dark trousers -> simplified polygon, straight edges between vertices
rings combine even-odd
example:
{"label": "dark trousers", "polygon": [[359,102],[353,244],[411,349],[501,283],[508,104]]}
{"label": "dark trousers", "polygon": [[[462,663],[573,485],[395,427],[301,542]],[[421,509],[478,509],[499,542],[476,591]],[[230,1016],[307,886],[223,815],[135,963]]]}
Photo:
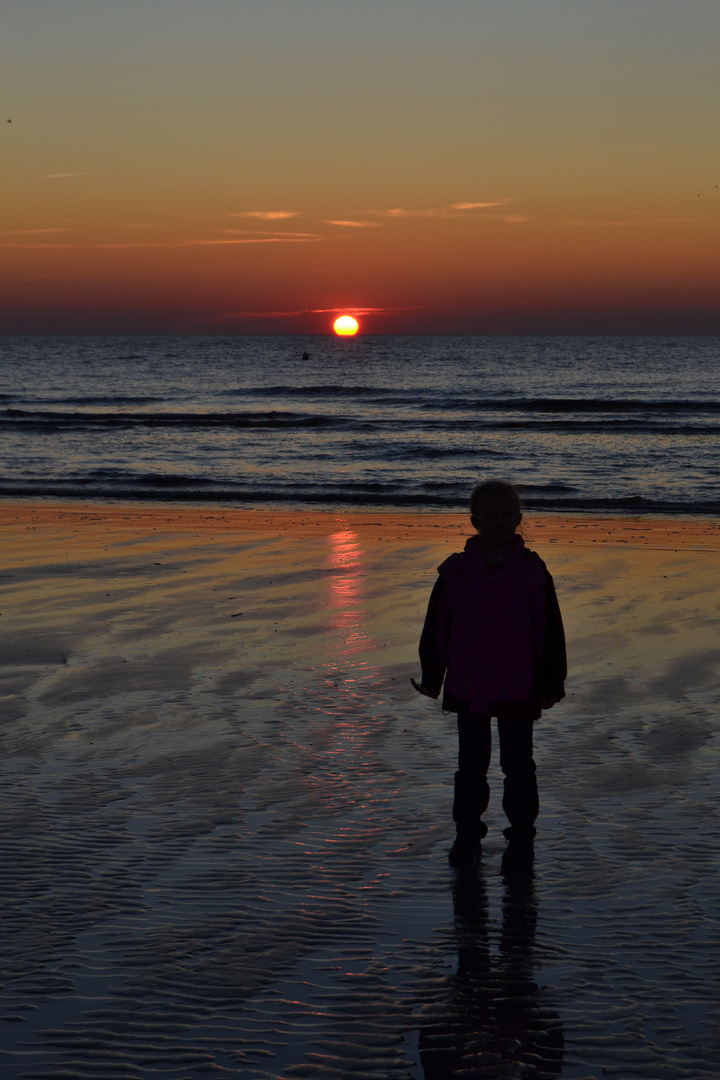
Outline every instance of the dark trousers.
{"label": "dark trousers", "polygon": [[[457,722],[459,738],[458,770],[455,775],[453,815],[458,831],[481,837],[486,830],[480,819],[488,805],[490,792],[487,780],[487,773],[491,757],[491,716],[469,713],[459,713]],[[499,717],[497,721],[500,752],[500,765],[504,776],[503,809],[513,829],[518,832],[534,834],[533,826],[539,810],[535,763],[533,757],[533,720],[525,717]]]}

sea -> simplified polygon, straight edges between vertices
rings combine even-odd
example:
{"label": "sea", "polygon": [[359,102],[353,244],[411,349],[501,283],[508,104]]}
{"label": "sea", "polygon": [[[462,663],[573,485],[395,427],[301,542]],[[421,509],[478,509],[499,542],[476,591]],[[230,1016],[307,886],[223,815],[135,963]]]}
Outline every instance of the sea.
{"label": "sea", "polygon": [[481,478],[502,477],[516,483],[526,508],[566,513],[719,514],[720,337],[413,337],[360,335],[354,338],[293,336],[157,337],[10,337],[0,338],[0,497],[219,503],[236,506],[398,508],[456,511],[466,508],[469,491]]}

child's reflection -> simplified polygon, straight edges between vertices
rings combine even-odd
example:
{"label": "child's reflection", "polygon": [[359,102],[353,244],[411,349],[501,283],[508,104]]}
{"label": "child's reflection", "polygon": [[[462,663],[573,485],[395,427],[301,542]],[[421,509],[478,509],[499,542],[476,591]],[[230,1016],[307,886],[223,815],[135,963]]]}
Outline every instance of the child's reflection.
{"label": "child's reflection", "polygon": [[537,910],[532,866],[506,864],[503,868],[504,887],[501,933],[497,955],[492,955],[488,938],[488,908],[485,884],[480,871],[467,871],[457,876],[453,889],[454,918],[458,955],[457,973],[449,979],[446,1000],[430,1007],[420,1031],[419,1046],[425,1080],[438,1080],[456,1076],[469,1080],[473,1078],[531,1078],[545,1080],[562,1075],[564,1040],[560,1018],[547,1004],[533,977],[533,957]]}

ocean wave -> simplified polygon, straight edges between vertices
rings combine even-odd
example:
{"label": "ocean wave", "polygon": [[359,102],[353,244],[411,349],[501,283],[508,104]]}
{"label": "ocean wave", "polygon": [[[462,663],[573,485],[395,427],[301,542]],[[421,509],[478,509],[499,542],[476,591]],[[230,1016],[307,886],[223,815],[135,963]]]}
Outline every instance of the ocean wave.
{"label": "ocean wave", "polygon": [[[389,410],[361,411],[357,414],[296,412],[284,410],[267,410],[236,412],[95,410],[27,409],[10,407],[0,410],[0,428],[23,429],[29,431],[60,432],[64,430],[89,431],[104,429],[153,428],[178,429],[270,429],[341,428],[362,432],[386,430],[455,433],[474,431],[583,432],[652,434],[667,433],[706,436],[720,434],[720,423],[692,422],[687,416],[680,425],[675,418],[682,410],[677,409],[665,419],[658,416],[620,415],[620,410],[610,417],[589,409],[583,414],[555,417],[526,415],[521,420],[497,415],[437,417],[401,416]],[[720,411],[708,408],[707,413],[714,412],[720,418]],[[429,456],[435,456],[438,450],[432,450]],[[456,452],[450,447],[448,453]]]}
{"label": "ocean wave", "polygon": [[594,419],[544,419],[506,420],[489,420],[480,422],[473,420],[458,420],[449,425],[438,423],[432,424],[433,428],[457,431],[512,431],[567,433],[632,434],[646,435],[659,434],[714,436],[720,435],[720,424],[687,423],[679,424],[674,421],[667,421],[643,419],[602,418]]}
{"label": "ocean wave", "polygon": [[55,407],[62,406],[90,407],[105,406],[143,406],[161,404],[164,399],[158,396],[136,395],[85,395],[65,397],[54,399],[52,401],[38,402],[44,404],[51,404]]}
{"label": "ocean wave", "polygon": [[398,388],[366,385],[328,384],[314,384],[306,385],[284,384],[279,385],[239,387],[225,390],[221,396],[232,397],[301,397],[305,396],[318,397],[362,397],[379,398],[389,395],[398,396]]}
{"label": "ocean wave", "polygon": [[492,397],[471,400],[453,395],[446,395],[420,405],[425,410],[441,410],[511,412],[580,413],[685,413],[690,412],[700,414],[709,413],[720,414],[720,401],[704,399],[684,400],[601,398],[508,398]]}
{"label": "ocean wave", "polygon": [[277,385],[238,387],[223,391],[222,396],[241,398],[324,398],[356,399],[359,403],[368,398],[375,404],[413,405],[427,411],[489,412],[600,413],[668,413],[720,414],[720,401],[706,398],[686,399],[598,397],[514,397],[490,393],[486,398],[477,398],[446,390],[435,394],[431,399],[419,401],[418,389],[358,384],[275,384]]}
{"label": "ocean wave", "polygon": [[56,410],[31,410],[8,408],[0,412],[0,427],[8,426],[57,431],[64,429],[86,430],[146,427],[151,428],[280,428],[335,427],[343,423],[343,417],[326,416],[279,411],[236,413],[206,412],[75,412]]}
{"label": "ocean wave", "polygon": [[[49,481],[45,478],[0,481],[0,498],[62,499],[123,502],[194,503],[244,505],[293,506],[299,508],[346,506],[361,508],[405,509],[410,508],[464,512],[467,507],[467,490],[463,484],[438,482],[405,486],[381,483],[352,483],[317,485],[287,482],[263,483],[254,486],[239,482],[163,474],[131,477],[91,476]],[[607,514],[720,516],[720,498],[697,499],[684,496],[654,498],[637,495],[603,496],[585,495],[565,485],[546,485],[534,490],[528,485],[519,485],[526,511]]]}

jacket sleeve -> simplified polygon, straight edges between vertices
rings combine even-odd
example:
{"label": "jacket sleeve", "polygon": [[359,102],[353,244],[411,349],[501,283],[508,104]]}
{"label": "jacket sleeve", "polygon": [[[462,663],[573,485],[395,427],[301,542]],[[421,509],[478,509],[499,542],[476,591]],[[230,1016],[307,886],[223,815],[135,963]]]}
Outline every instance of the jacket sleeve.
{"label": "jacket sleeve", "polygon": [[439,577],[434,586],[429,600],[427,612],[419,646],[419,653],[422,671],[422,684],[433,692],[441,690],[445,675],[445,665],[440,656],[439,643],[439,614],[440,600],[443,588],[443,580]]}
{"label": "jacket sleeve", "polygon": [[567,665],[565,639],[563,624],[553,580],[549,572],[545,570],[547,581],[545,612],[546,625],[541,648],[539,667],[538,688],[540,696],[554,696],[560,699],[565,696],[564,683],[567,673]]}

